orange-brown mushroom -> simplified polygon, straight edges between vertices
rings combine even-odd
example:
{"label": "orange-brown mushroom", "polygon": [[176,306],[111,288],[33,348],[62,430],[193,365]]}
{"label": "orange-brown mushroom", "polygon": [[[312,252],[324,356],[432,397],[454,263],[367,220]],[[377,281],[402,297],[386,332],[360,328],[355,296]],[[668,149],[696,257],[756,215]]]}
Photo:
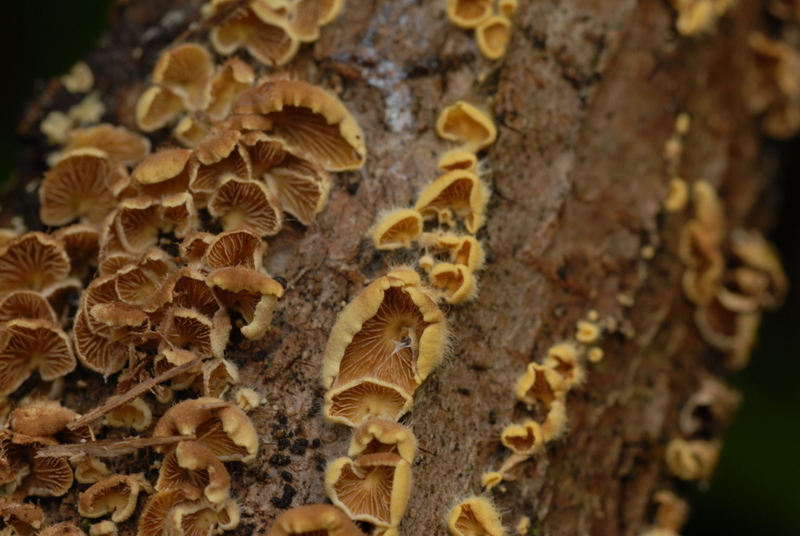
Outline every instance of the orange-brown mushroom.
{"label": "orange-brown mushroom", "polygon": [[522,424],[512,424],[504,428],[500,435],[502,444],[516,454],[522,455],[531,456],[543,451],[545,443],[542,428],[536,421],[528,420]]}
{"label": "orange-brown mushroom", "polygon": [[476,107],[464,101],[457,101],[454,105],[444,108],[437,119],[436,130],[438,135],[447,140],[464,143],[463,150],[474,152],[484,149],[496,141],[497,133],[495,125],[487,115]]}
{"label": "orange-brown mushroom", "polygon": [[311,504],[293,508],[278,516],[269,530],[266,536],[307,536],[311,535],[326,536],[365,536],[343,511],[331,505],[323,504]]}
{"label": "orange-brown mushroom", "polygon": [[153,71],[153,82],[167,88],[181,99],[182,104],[185,109],[191,111],[202,109],[207,105],[210,99],[207,88],[208,83],[213,74],[214,66],[210,53],[202,46],[192,43],[186,43],[167,50],[162,53]]}
{"label": "orange-brown mushroom", "polygon": [[62,330],[49,321],[37,319],[13,319],[0,326],[0,395],[7,395],[14,391],[37,369],[43,381],[52,381],[67,374],[75,369],[76,361],[69,338]]}
{"label": "orange-brown mushroom", "polygon": [[71,266],[71,275],[82,279],[86,276],[91,268],[98,266],[99,256],[99,230],[96,225],[88,224],[74,224],[69,226],[60,228],[53,233],[53,237],[63,242],[65,250],[70,260]]}
{"label": "orange-brown mushroom", "polygon": [[266,249],[266,244],[258,235],[246,230],[234,230],[217,234],[207,248],[204,259],[206,266],[213,270],[226,267],[241,266],[253,269],[261,269],[263,262],[263,255]]}
{"label": "orange-brown mushroom", "polygon": [[234,108],[234,116],[258,114],[271,123],[270,134],[284,140],[289,146],[310,155],[328,171],[341,171],[359,169],[363,166],[366,154],[364,135],[354,118],[337,97],[328,91],[305,82],[292,80],[269,80],[243,93]]}
{"label": "orange-brown mushroom", "polygon": [[563,377],[555,368],[531,362],[526,369],[525,373],[518,381],[515,389],[515,393],[518,400],[530,406],[536,403],[541,403],[547,410],[553,402],[553,401],[562,397],[567,393],[567,387]]}
{"label": "orange-brown mushroom", "polygon": [[199,356],[211,356],[220,357],[223,353],[229,339],[229,334],[231,327],[229,318],[222,312],[210,318],[193,309],[178,307],[172,307],[159,329],[165,338],[173,347],[186,349]]}
{"label": "orange-brown mushroom", "polygon": [[166,455],[162,463],[155,489],[159,491],[165,491],[171,489],[181,489],[191,500],[196,500],[202,497],[215,504],[222,504],[229,499],[230,485],[230,476],[224,465],[211,451],[194,441],[181,441],[175,449]]}
{"label": "orange-brown mushroom", "polygon": [[110,411],[105,418],[105,424],[108,426],[129,429],[133,429],[140,432],[147,430],[150,426],[152,422],[152,412],[148,403],[139,396],[129,402]]}
{"label": "orange-brown mushroom", "polygon": [[110,514],[113,522],[121,522],[127,520],[134,512],[141,487],[138,478],[126,475],[117,475],[108,477],[94,484],[81,494],[78,503],[78,511],[83,517],[95,518]]}
{"label": "orange-brown mushroom", "polygon": [[226,394],[229,388],[239,382],[239,378],[238,369],[235,364],[222,358],[216,358],[204,362],[202,366],[202,392],[203,396],[221,398]]}
{"label": "orange-brown mushroom", "polygon": [[412,242],[422,234],[423,228],[423,222],[422,215],[414,209],[396,209],[379,214],[376,224],[368,232],[376,249],[383,250],[391,250],[410,247]]}
{"label": "orange-brown mushroom", "polygon": [[290,18],[292,30],[301,42],[311,42],[316,41],[319,37],[319,28],[329,23],[337,17],[341,11],[344,5],[344,0],[297,0],[294,3]]}
{"label": "orange-brown mushroom", "polygon": [[505,15],[501,14],[492,16],[480,23],[475,29],[475,35],[479,49],[485,58],[492,60],[497,60],[501,58],[505,55],[511,35],[511,22]]}
{"label": "orange-brown mushroom", "polygon": [[438,218],[439,222],[448,225],[454,225],[453,215],[464,219],[467,231],[474,234],[481,228],[485,220],[484,211],[490,195],[488,189],[476,175],[470,171],[456,170],[445,174],[435,180],[422,191],[414,208],[421,213],[426,220]]}
{"label": "orange-brown mushroom", "polygon": [[160,86],[154,86],[149,88],[142,94],[137,102],[135,111],[136,121],[139,128],[146,132],[151,132],[159,129],[175,121],[184,111],[183,101],[181,97],[166,87]]}
{"label": "orange-brown mushroom", "polygon": [[221,504],[214,504],[202,499],[195,502],[182,502],[173,507],[168,515],[167,528],[167,534],[184,535],[201,535],[214,536],[237,527],[240,520],[240,510],[238,504],[230,499]]}
{"label": "orange-brown mushroom", "polygon": [[149,155],[138,164],[131,174],[133,181],[142,194],[155,197],[164,196],[188,191],[189,185],[196,171],[195,167],[189,164],[192,151],[187,149],[166,149]]}
{"label": "orange-brown mushroom", "polygon": [[212,127],[207,122],[193,116],[184,116],[173,129],[172,133],[175,139],[182,145],[187,148],[192,148],[198,145],[209,133]]}
{"label": "orange-brown mushroom", "polygon": [[51,305],[40,293],[26,290],[12,292],[4,296],[0,301],[0,323],[4,323],[16,319],[33,319],[45,320],[55,324],[57,320],[55,313]]}
{"label": "orange-brown mushroom", "polygon": [[555,369],[564,379],[565,384],[568,390],[582,383],[585,379],[586,370],[583,364],[580,360],[580,354],[575,344],[567,342],[557,344],[548,349],[548,353],[543,363],[544,367],[549,367]]}
{"label": "orange-brown mushroom", "polygon": [[475,171],[478,165],[477,158],[474,152],[469,151],[462,149],[456,149],[446,152],[440,159],[437,166],[440,170],[447,172],[461,169],[459,170]]}
{"label": "orange-brown mushroom", "polygon": [[126,166],[132,165],[144,158],[150,151],[151,144],[148,139],[123,127],[118,127],[105,123],[85,129],[75,129],[70,131],[67,144],[63,148],[60,154],[65,156],[77,149],[92,148],[100,150],[108,158]]}
{"label": "orange-brown mushroom", "polygon": [[219,220],[224,230],[230,230],[243,229],[248,230],[260,236],[271,236],[276,234],[281,230],[283,215],[278,199],[270,192],[264,184],[251,180],[241,179],[235,176],[230,175],[222,178],[208,202],[208,210],[210,214]]}
{"label": "orange-brown mushroom", "polygon": [[399,423],[377,418],[366,421],[360,425],[354,432],[348,454],[352,458],[358,456],[384,452],[397,453],[410,464],[412,464],[417,450],[417,441],[411,430]]}
{"label": "orange-brown mushroom", "polygon": [[251,340],[261,339],[271,324],[273,312],[278,299],[283,296],[284,289],[282,285],[273,279],[255,270],[240,266],[217,269],[209,274],[206,279],[206,283],[214,292],[220,302],[226,307],[239,312],[248,324],[241,328],[241,333]]}
{"label": "orange-brown mushroom", "polygon": [[250,66],[238,58],[231,58],[220,68],[211,81],[209,87],[210,101],[205,110],[208,117],[214,121],[221,121],[227,118],[232,108],[233,103],[242,91],[250,87],[255,80],[255,74]]}
{"label": "orange-brown mushroom", "polygon": [[506,533],[503,528],[499,513],[493,503],[487,497],[472,496],[460,502],[451,509],[448,519],[448,527],[452,536],[502,536]]}
{"label": "orange-brown mushroom", "polygon": [[360,379],[339,387],[328,390],[325,396],[324,414],[330,421],[355,427],[372,418],[379,418],[392,421],[397,421],[409,410],[412,404],[412,396],[400,388],[386,382],[370,379]]}
{"label": "orange-brown mushroom", "polygon": [[11,535],[15,534],[18,536],[34,536],[41,527],[44,517],[41,508],[33,504],[27,503],[21,503],[9,498],[4,497],[0,499],[0,519],[2,519],[6,526],[12,529]]}
{"label": "orange-brown mushroom", "polygon": [[476,281],[470,269],[464,265],[456,265],[449,263],[439,263],[432,267],[429,273],[429,281],[434,288],[439,289],[438,296],[446,302],[450,304],[460,304],[476,299],[478,290]]}
{"label": "orange-brown mushroom", "polygon": [[138,536],[163,536],[168,529],[168,517],[173,508],[185,501],[189,500],[184,492],[180,489],[172,489],[165,491],[161,491],[152,495],[146,503],[138,520]]}

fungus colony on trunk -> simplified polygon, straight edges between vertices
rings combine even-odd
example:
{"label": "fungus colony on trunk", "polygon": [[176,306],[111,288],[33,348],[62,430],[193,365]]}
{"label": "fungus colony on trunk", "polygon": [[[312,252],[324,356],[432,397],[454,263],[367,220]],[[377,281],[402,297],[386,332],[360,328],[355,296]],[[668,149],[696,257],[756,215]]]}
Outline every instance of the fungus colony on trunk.
{"label": "fungus colony on trunk", "polygon": [[511,35],[511,19],[516,13],[518,6],[518,0],[446,0],[446,11],[449,21],[457,27],[465,29],[472,29],[479,49],[482,55],[489,60],[498,60],[506,54]]}

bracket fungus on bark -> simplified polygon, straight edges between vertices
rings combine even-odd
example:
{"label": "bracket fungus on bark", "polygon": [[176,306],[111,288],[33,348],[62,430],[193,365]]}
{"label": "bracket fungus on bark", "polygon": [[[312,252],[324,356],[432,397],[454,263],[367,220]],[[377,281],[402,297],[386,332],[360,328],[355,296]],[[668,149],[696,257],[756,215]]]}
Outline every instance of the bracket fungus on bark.
{"label": "bracket fungus on bark", "polygon": [[113,522],[120,522],[127,520],[133,513],[136,507],[138,495],[141,489],[139,480],[135,477],[127,475],[115,475],[106,478],[94,484],[81,494],[78,503],[78,511],[83,517],[95,518],[110,514]]}
{"label": "bracket fungus on bark", "polygon": [[493,122],[486,114],[476,107],[464,101],[459,101],[441,111],[436,123],[436,131],[441,138],[452,141],[464,143],[462,149],[471,152],[476,152],[486,148],[497,139],[497,130]]}
{"label": "bracket fungus on bark", "polygon": [[422,234],[423,228],[423,222],[422,215],[414,209],[395,209],[379,215],[377,223],[367,232],[371,238],[376,249],[381,250],[391,250],[410,247],[412,242]]}
{"label": "bracket fungus on bark", "polygon": [[365,536],[343,511],[334,506],[325,504],[310,504],[293,508],[278,516],[269,530],[267,536],[360,536]]}
{"label": "bracket fungus on bark", "polygon": [[417,449],[417,440],[411,430],[399,423],[377,418],[366,421],[355,429],[348,453],[351,458],[363,455],[386,452],[399,454],[403,459],[412,465]]}
{"label": "bracket fungus on bark", "polygon": [[172,489],[181,489],[191,500],[197,500],[203,497],[213,504],[223,504],[229,499],[230,487],[230,476],[224,465],[211,451],[194,441],[181,441],[175,449],[167,454],[162,463],[155,489],[160,492]]}
{"label": "bracket fungus on bark", "polygon": [[500,515],[496,508],[488,498],[480,496],[472,496],[460,502],[451,509],[448,519],[448,527],[452,536],[505,536],[505,531],[501,522]]}
{"label": "bracket fungus on bark", "polygon": [[428,220],[436,218],[439,222],[450,226],[454,225],[453,216],[465,219],[464,223],[468,232],[474,234],[483,226],[485,219],[484,213],[489,196],[489,190],[476,175],[470,171],[456,170],[444,174],[428,185],[420,194],[414,208],[423,215],[423,219]]}
{"label": "bracket fungus on bark", "polygon": [[240,266],[216,269],[207,276],[206,283],[212,289],[219,300],[224,306],[240,313],[248,324],[240,329],[243,335],[252,340],[261,339],[271,325],[273,312],[278,299],[283,296],[284,290],[280,283],[269,277],[255,270]]}

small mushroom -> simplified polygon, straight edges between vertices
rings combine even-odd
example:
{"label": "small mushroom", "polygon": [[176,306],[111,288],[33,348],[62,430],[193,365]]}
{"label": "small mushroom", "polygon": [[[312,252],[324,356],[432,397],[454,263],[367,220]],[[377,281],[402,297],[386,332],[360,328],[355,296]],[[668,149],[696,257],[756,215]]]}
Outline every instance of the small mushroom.
{"label": "small mushroom", "polygon": [[490,195],[488,189],[475,174],[469,171],[456,170],[441,176],[431,183],[420,193],[415,208],[427,220],[438,218],[439,222],[450,226],[454,225],[453,215],[464,219],[467,231],[474,234],[483,226],[485,218],[483,214]]}
{"label": "small mushroom", "polygon": [[476,107],[464,101],[457,101],[454,105],[444,108],[437,119],[436,128],[437,134],[444,139],[463,143],[463,150],[474,152],[484,149],[496,141],[497,133],[495,125],[487,115]]}
{"label": "small mushroom", "polygon": [[52,237],[40,232],[28,232],[10,241],[0,248],[0,294],[5,294],[13,291],[22,290],[43,291],[67,277],[70,272],[70,261],[62,243]]}
{"label": "small mushroom", "polygon": [[152,413],[148,404],[140,397],[136,397],[131,402],[116,408],[107,414],[105,418],[105,424],[109,426],[128,429],[133,429],[139,432],[147,430],[150,426],[152,422]]}
{"label": "small mushroom", "polygon": [[181,441],[175,449],[166,455],[162,463],[155,489],[160,492],[172,489],[181,489],[192,501],[203,497],[213,504],[222,505],[229,499],[230,487],[230,475],[222,462],[210,451],[198,443],[191,441]]}
{"label": "small mushroom", "polygon": [[411,483],[410,464],[398,454],[386,453],[377,453],[362,456],[354,461],[349,458],[340,458],[331,463],[326,470],[325,485],[330,500],[354,520],[367,522],[386,528],[397,527],[405,510],[410,493]]}
{"label": "small mushroom", "polygon": [[104,520],[100,522],[91,525],[89,531],[89,536],[118,536],[118,530],[116,525],[113,521],[109,520]]}
{"label": "small mushroom", "polygon": [[278,233],[282,226],[283,214],[279,201],[269,190],[266,186],[257,181],[241,179],[235,176],[229,175],[221,179],[216,190],[209,200],[207,208],[210,214],[219,220],[225,231],[241,229],[248,230],[260,236],[272,236]]}
{"label": "small mushroom", "polygon": [[69,522],[63,522],[49,526],[38,532],[38,536],[86,536],[85,532],[73,523]]}
{"label": "small mushroom", "polygon": [[422,234],[423,228],[423,221],[420,213],[412,209],[396,209],[379,214],[376,224],[367,232],[373,241],[375,248],[381,250],[392,250],[402,248],[409,248],[414,240]]}
{"label": "small mushroom", "polygon": [[597,323],[586,320],[581,320],[576,323],[576,330],[575,337],[578,342],[585,344],[594,344],[600,337],[602,332],[600,327]]}
{"label": "small mushroom", "polygon": [[363,379],[329,390],[325,396],[324,414],[330,421],[355,427],[372,418],[379,418],[392,421],[399,420],[410,408],[412,404],[412,396],[395,386],[378,380]]}
{"label": "small mushroom", "polygon": [[99,260],[99,231],[97,226],[92,224],[74,224],[69,226],[60,228],[53,233],[53,237],[63,242],[65,250],[70,260],[71,268],[70,276],[82,279],[89,273],[92,267],[97,267]]}
{"label": "small mushroom", "polygon": [[492,15],[492,0],[447,0],[446,9],[448,19],[456,26],[467,29],[474,28]]}
{"label": "small mushroom", "polygon": [[183,99],[176,93],[164,86],[151,86],[140,97],[136,104],[135,113],[137,126],[144,132],[153,132],[175,121],[184,111]]}
{"label": "small mushroom", "polygon": [[365,536],[343,511],[334,506],[325,504],[311,504],[293,508],[278,516],[269,530],[266,536],[307,536],[311,535],[328,536]]}
{"label": "small mushroom", "polygon": [[83,484],[93,484],[102,480],[110,474],[110,472],[105,464],[101,461],[92,457],[84,457],[77,462],[73,462],[74,466],[74,474],[76,482]]}
{"label": "small mushroom", "polygon": [[237,407],[238,407],[247,413],[259,407],[264,399],[259,393],[252,389],[248,388],[239,388],[234,396],[234,400]]}
{"label": "small mushroom", "polygon": [[456,149],[447,152],[439,159],[437,166],[442,171],[447,172],[457,170],[475,171],[477,168],[477,157],[473,152],[462,149]]}
{"label": "small mushroom", "polygon": [[184,116],[172,130],[173,137],[182,145],[187,148],[192,148],[198,145],[209,134],[211,127],[208,123],[194,116]]}
{"label": "small mushroom", "polygon": [[685,180],[679,177],[673,177],[669,182],[667,198],[665,200],[663,204],[664,210],[668,212],[680,212],[686,207],[689,197],[689,193],[688,186]]}
{"label": "small mushroom", "polygon": [[144,158],[150,151],[151,145],[148,139],[123,127],[117,127],[106,123],[84,129],[74,129],[69,132],[67,144],[62,148],[60,160],[77,149],[92,148],[100,150],[108,159],[126,166],[132,165]]}
{"label": "small mushroom", "polygon": [[146,503],[138,519],[138,531],[137,536],[163,536],[167,531],[168,517],[173,508],[180,504],[188,499],[184,491],[180,489],[171,489],[153,494]]}
{"label": "small mushroom", "polygon": [[192,43],[186,43],[163,51],[153,71],[153,82],[168,89],[180,98],[184,109],[191,111],[203,109],[207,106],[210,99],[207,87],[209,81],[213,74],[214,66],[210,53],[202,46]]}
{"label": "small mushroom", "polygon": [[399,454],[403,459],[412,465],[417,449],[417,441],[410,429],[398,423],[377,418],[369,420],[360,425],[354,432],[348,454],[352,458],[364,455],[386,452]]}
{"label": "small mushroom", "polygon": [[500,14],[510,18],[515,15],[518,9],[518,0],[498,0],[497,8]]}
{"label": "small mushroom", "polygon": [[553,401],[547,414],[545,421],[542,426],[542,434],[545,442],[550,442],[558,439],[564,435],[567,430],[568,418],[566,412],[566,407],[564,398]]}
{"label": "small mushroom", "polygon": [[661,490],[653,494],[653,501],[658,505],[656,510],[655,519],[655,524],[660,527],[677,532],[683,528],[689,513],[689,507],[687,503],[672,492],[665,490]]}
{"label": "small mushroom", "polygon": [[9,416],[8,423],[12,431],[28,436],[41,438],[54,436],[65,429],[67,425],[77,419],[79,415],[71,410],[62,406],[59,402],[48,400],[37,400],[27,405],[22,406],[12,411]]}
{"label": "small mushroom", "polygon": [[548,354],[542,365],[553,368],[561,374],[568,390],[583,383],[585,380],[586,369],[580,361],[580,354],[577,348],[573,343],[566,342],[554,345],[548,350]]}
{"label": "small mushroom", "polygon": [[470,271],[474,272],[482,270],[485,264],[485,254],[481,245],[475,237],[470,235],[458,235],[454,233],[443,233],[435,242],[434,247],[446,250],[449,254],[451,262],[456,265],[460,264],[466,266]]}
{"label": "small mushroom", "polygon": [[311,42],[316,41],[319,37],[319,28],[333,21],[340,13],[344,5],[344,0],[297,0],[294,4],[290,19],[292,26],[294,32],[302,42]]}
{"label": "small mushroom", "polygon": [[680,479],[689,481],[696,480],[706,480],[711,477],[718,459],[720,446],[718,442],[698,439],[694,440],[686,440],[679,437],[669,442],[665,450],[665,457],[668,471]]}
{"label": "small mushroom", "polygon": [[229,267],[242,266],[256,270],[262,267],[264,253],[266,249],[266,245],[258,235],[246,230],[235,230],[220,233],[212,240],[207,249],[204,258],[205,265],[212,270]]}
{"label": "small mushroom", "polygon": [[164,196],[186,192],[196,170],[190,163],[191,151],[187,149],[165,149],[149,155],[138,164],[131,174],[134,183],[143,195],[155,197]]}
{"label": "small mushroom", "polygon": [[222,504],[217,505],[204,500],[193,502],[182,502],[173,507],[168,516],[167,527],[167,534],[184,535],[196,534],[214,536],[237,527],[240,520],[240,510],[238,504],[234,501],[229,499]]}
{"label": "small mushroom", "polygon": [[240,266],[216,269],[207,276],[206,283],[213,291],[219,301],[226,307],[239,312],[248,324],[241,328],[242,335],[252,340],[257,340],[263,337],[271,324],[274,309],[277,302],[283,295],[284,290],[280,283],[269,277],[255,270]]}
{"label": "small mushroom", "polygon": [[451,509],[448,519],[448,527],[452,536],[502,536],[506,533],[501,522],[500,515],[493,503],[488,498],[481,496],[473,496],[461,501]]}
{"label": "small mushroom", "polygon": [[9,293],[0,299],[0,323],[4,323],[14,319],[46,320],[54,324],[57,322],[56,315],[51,305],[40,293],[26,290],[22,290]]}
{"label": "small mushroom", "polygon": [[480,23],[475,29],[475,35],[479,49],[485,58],[492,60],[497,60],[501,58],[506,54],[511,32],[511,22],[505,15],[501,14],[492,16]]}
{"label": "small mushroom", "polygon": [[222,65],[211,81],[209,87],[210,101],[205,110],[209,118],[214,121],[221,121],[227,118],[232,108],[233,103],[242,91],[250,87],[255,80],[255,74],[250,66],[238,58],[231,58]]}
{"label": "small mushroom", "polygon": [[741,395],[736,391],[730,389],[723,382],[712,376],[704,376],[701,380],[699,389],[690,396],[682,408],[679,417],[679,428],[684,435],[691,436],[710,427],[727,425],[741,402]]}
{"label": "small mushroom", "polygon": [[41,527],[44,517],[41,508],[33,504],[27,503],[21,503],[8,498],[4,497],[0,499],[0,519],[2,519],[6,526],[12,529],[11,535],[15,534],[18,536],[34,536]]}
{"label": "small mushroom", "polygon": [[203,363],[202,370],[202,390],[203,396],[221,398],[227,392],[231,385],[236,385],[239,381],[238,368],[230,361],[221,358],[217,358]]}
{"label": "small mushroom", "polygon": [[138,479],[127,475],[117,475],[108,477],[96,483],[80,494],[78,504],[78,511],[83,517],[95,518],[110,514],[112,521],[119,523],[128,519],[134,512],[141,487]]}
{"label": "small mushroom", "polygon": [[439,296],[446,302],[453,305],[462,304],[475,299],[478,291],[477,284],[471,270],[463,264],[439,263],[432,267],[429,273],[429,281],[434,288],[439,289]]}
{"label": "small mushroom", "polygon": [[545,440],[542,431],[542,427],[536,422],[532,420],[528,420],[523,424],[512,424],[505,427],[501,433],[501,441],[504,446],[516,454],[530,456],[534,455],[540,452],[544,449]]}
{"label": "small mushroom", "polygon": [[551,407],[554,401],[564,397],[568,389],[564,377],[553,367],[539,364],[531,361],[527,367],[525,373],[518,381],[515,388],[515,393],[518,400],[529,406],[540,402],[547,410]]}

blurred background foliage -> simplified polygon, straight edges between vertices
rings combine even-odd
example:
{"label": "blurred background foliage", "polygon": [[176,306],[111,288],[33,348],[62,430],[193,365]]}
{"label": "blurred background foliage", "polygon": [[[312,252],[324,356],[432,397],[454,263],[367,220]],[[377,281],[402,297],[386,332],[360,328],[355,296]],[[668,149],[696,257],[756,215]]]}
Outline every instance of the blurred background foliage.
{"label": "blurred background foliage", "polygon": [[[800,384],[800,298],[794,289],[782,309],[765,317],[761,333],[761,341],[749,367],[728,379],[744,396],[744,403],[726,437],[717,474],[708,491],[694,490],[695,502],[690,522],[683,532],[684,536],[768,534],[772,536],[800,535]],[[2,0],[0,8],[5,43],[0,61],[2,65],[4,98],[0,100],[0,180],[11,178],[19,149],[15,131],[25,105],[49,77],[63,74],[96,44],[105,26],[112,0],[28,0],[20,2]],[[782,199],[778,226],[770,235],[781,250],[787,272],[796,286],[800,285],[800,140],[796,139],[783,144],[770,145],[770,150],[780,154],[779,186]]]}

